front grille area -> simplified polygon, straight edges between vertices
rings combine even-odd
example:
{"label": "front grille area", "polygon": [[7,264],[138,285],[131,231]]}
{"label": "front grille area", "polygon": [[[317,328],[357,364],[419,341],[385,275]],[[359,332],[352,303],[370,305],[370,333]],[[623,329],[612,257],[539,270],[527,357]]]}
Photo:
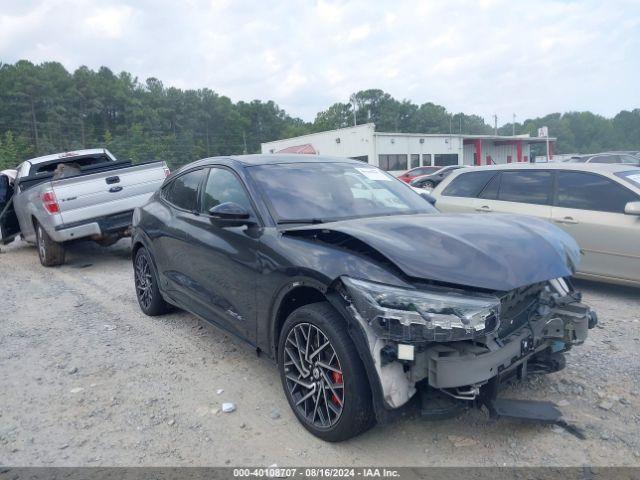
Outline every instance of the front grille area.
{"label": "front grille area", "polygon": [[545,287],[546,282],[542,282],[517,289],[511,291],[501,298],[501,310],[500,317],[501,323],[498,332],[499,338],[504,338],[518,329],[523,325],[526,324],[530,314],[538,305],[539,298],[540,294]]}

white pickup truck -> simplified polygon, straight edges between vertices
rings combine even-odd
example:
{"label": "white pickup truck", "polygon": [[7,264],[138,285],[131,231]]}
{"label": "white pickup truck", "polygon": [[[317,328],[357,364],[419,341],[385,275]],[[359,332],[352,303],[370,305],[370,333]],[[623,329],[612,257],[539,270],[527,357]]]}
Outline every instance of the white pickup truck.
{"label": "white pickup truck", "polygon": [[107,149],[91,149],[50,155],[27,160],[20,164],[14,172],[0,172],[0,241],[5,245],[20,234],[27,242],[36,244],[42,266],[54,266],[64,264],[66,242],[82,239],[92,239],[102,245],[110,245],[122,237],[129,236],[133,210],[145,203],[162,183],[169,172],[165,162],[152,162],[134,165],[128,161],[118,161]]}

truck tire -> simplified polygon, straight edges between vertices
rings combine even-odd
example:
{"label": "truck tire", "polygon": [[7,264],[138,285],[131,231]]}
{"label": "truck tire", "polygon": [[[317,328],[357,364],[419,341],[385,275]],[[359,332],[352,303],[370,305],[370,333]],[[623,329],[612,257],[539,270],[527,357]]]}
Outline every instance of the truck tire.
{"label": "truck tire", "polygon": [[40,261],[43,266],[47,267],[58,266],[64,264],[65,258],[65,251],[64,244],[53,241],[43,227],[35,220],[36,239],[37,247]]}
{"label": "truck tire", "polygon": [[312,434],[326,441],[339,442],[359,435],[375,424],[371,390],[363,363],[347,330],[345,322],[338,312],[326,301],[299,307],[285,321],[280,334],[278,350],[278,364],[285,395],[298,420]]}

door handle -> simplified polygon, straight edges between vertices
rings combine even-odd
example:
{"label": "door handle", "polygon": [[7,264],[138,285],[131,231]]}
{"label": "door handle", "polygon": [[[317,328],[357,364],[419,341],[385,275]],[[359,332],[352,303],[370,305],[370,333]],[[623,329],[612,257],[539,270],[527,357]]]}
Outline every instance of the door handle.
{"label": "door handle", "polygon": [[112,176],[105,179],[106,183],[109,184],[119,183],[120,181],[120,180],[119,176]]}
{"label": "door handle", "polygon": [[566,217],[561,218],[563,219],[556,219],[557,224],[558,223],[571,224],[578,224],[579,222],[572,217],[568,216]]}
{"label": "door handle", "polygon": [[115,193],[119,192],[123,190],[123,187],[121,186],[114,186],[116,187],[111,187],[109,190],[110,193]]}
{"label": "door handle", "polygon": [[482,212],[490,212],[492,211],[491,207],[485,205],[475,209],[477,210],[475,211]]}

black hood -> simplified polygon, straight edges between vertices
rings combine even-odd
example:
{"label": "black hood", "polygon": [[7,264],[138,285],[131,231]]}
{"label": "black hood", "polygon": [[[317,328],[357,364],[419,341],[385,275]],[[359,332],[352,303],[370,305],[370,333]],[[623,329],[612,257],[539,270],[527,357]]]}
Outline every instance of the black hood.
{"label": "black hood", "polygon": [[393,263],[405,274],[410,277],[485,289],[506,291],[550,279],[573,275],[580,258],[580,250],[574,239],[560,229],[545,221],[532,217],[492,214],[463,214],[441,215],[423,214],[365,218],[291,228],[286,231],[292,234],[333,231],[352,237],[364,243]]}

